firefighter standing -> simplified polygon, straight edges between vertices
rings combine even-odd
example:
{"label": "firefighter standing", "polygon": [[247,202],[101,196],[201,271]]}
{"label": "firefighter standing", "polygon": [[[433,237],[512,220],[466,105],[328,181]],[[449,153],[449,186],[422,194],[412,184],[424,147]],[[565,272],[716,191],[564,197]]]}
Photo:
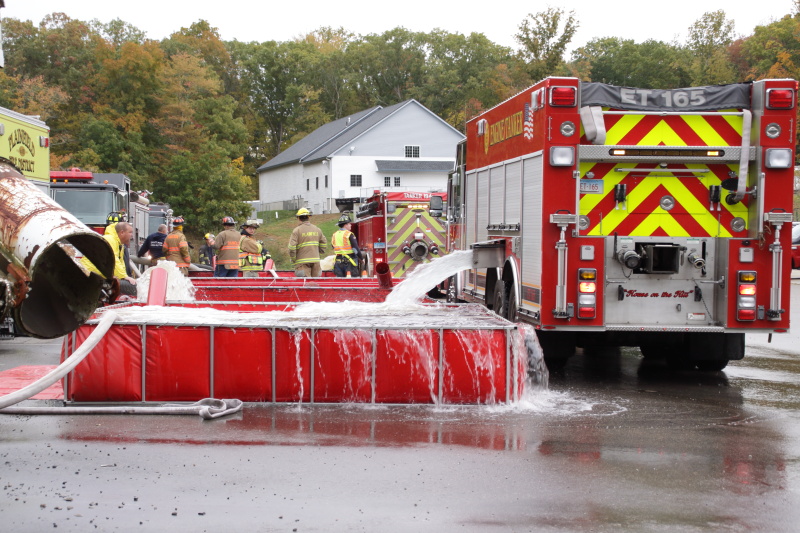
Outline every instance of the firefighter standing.
{"label": "firefighter standing", "polygon": [[239,269],[239,247],[240,235],[235,229],[236,222],[233,217],[227,216],[221,220],[225,230],[216,236],[214,244],[214,249],[218,251],[216,261],[215,277],[237,277]]}
{"label": "firefighter standing", "polygon": [[262,255],[263,243],[257,241],[254,237],[255,230],[260,226],[259,222],[255,220],[247,220],[242,227],[239,247],[240,251],[239,256],[239,267],[243,273],[243,277],[251,278],[258,277],[258,272],[262,270],[264,261]]}
{"label": "firefighter standing", "polygon": [[310,222],[311,213],[307,208],[300,208],[296,215],[300,223],[294,229],[291,235],[288,247],[289,255],[297,277],[320,277],[322,273],[320,262],[320,256],[326,253],[327,241],[321,230]]}
{"label": "firefighter standing", "polygon": [[211,266],[212,270],[214,270],[216,266],[216,255],[214,249],[214,244],[215,240],[213,235],[209,233],[204,234],[205,244],[199,249],[199,263],[203,265]]}
{"label": "firefighter standing", "polygon": [[168,234],[164,242],[165,260],[175,262],[178,267],[184,276],[188,276],[188,271],[191,261],[188,244],[182,230],[185,222],[182,216],[173,218],[173,231]]}
{"label": "firefighter standing", "polygon": [[352,224],[349,216],[345,213],[340,218],[337,223],[340,229],[334,233],[331,240],[331,244],[335,255],[335,259],[333,271],[335,276],[340,277],[359,277],[358,260],[360,253],[355,235],[351,231]]}

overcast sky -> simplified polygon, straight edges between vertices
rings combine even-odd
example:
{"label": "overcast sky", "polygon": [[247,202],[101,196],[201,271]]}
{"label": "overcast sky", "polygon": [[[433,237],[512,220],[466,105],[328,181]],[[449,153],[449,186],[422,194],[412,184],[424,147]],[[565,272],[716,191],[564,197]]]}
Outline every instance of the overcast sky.
{"label": "overcast sky", "polygon": [[415,31],[429,32],[435,28],[466,34],[479,31],[497,44],[519,48],[513,37],[520,23],[528,14],[544,11],[550,4],[574,11],[580,26],[570,48],[579,47],[594,38],[613,36],[640,42],[650,39],[684,42],[688,27],[706,12],[722,9],[734,22],[737,34],[749,36],[757,25],[767,24],[793,11],[793,0],[726,1],[704,0],[638,1],[561,0],[550,2],[528,2],[517,0],[490,0],[476,2],[445,2],[433,0],[407,0],[390,6],[382,2],[355,0],[340,2],[313,0],[298,1],[197,0],[186,2],[171,0],[83,0],[68,2],[52,0],[5,0],[6,7],[0,10],[0,16],[32,21],[37,25],[48,13],[63,12],[72,18],[87,21],[95,19],[105,22],[118,18],[146,32],[148,37],[159,40],[203,18],[218,29],[223,40],[256,41],[287,41],[324,26],[343,28],[357,34],[380,33],[399,26]]}

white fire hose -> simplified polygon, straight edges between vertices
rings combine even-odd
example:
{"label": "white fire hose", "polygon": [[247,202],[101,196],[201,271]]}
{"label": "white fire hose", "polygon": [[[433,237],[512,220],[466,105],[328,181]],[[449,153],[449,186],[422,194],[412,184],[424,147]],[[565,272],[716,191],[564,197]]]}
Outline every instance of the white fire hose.
{"label": "white fire hose", "polygon": [[25,415],[44,414],[197,414],[207,420],[221,417],[241,411],[244,403],[237,399],[219,399],[207,398],[192,404],[168,404],[157,406],[100,406],[78,407],[8,407],[32,397],[60,380],[75,368],[92,350],[112,326],[118,315],[113,311],[106,311],[93,331],[75,352],[53,371],[27,386],[13,393],[0,397],[0,414],[20,414]]}

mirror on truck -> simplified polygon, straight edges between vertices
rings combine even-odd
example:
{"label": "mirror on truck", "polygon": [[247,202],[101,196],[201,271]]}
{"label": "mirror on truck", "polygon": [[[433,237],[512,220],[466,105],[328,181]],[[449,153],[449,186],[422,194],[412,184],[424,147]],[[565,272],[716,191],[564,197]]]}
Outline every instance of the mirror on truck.
{"label": "mirror on truck", "polygon": [[441,217],[443,210],[443,197],[436,195],[432,195],[430,199],[430,212],[431,216],[436,217]]}

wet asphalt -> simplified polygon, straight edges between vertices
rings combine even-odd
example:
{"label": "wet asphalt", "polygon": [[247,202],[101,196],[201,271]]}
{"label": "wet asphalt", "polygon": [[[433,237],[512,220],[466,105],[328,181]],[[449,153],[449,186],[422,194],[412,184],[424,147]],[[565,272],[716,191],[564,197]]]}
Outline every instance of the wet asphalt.
{"label": "wet asphalt", "polygon": [[[19,532],[61,531],[284,532],[371,531],[394,532],[460,531],[491,532],[792,532],[800,530],[800,343],[796,334],[748,336],[746,357],[720,372],[670,371],[664,363],[644,361],[636,349],[575,355],[561,373],[551,375],[549,391],[537,391],[515,406],[480,406],[246,405],[242,413],[209,422],[193,416],[75,415],[0,415],[0,530]],[[22,338],[0,341],[0,371],[21,365],[56,364],[61,343]],[[792,285],[792,323],[800,325],[800,285]],[[60,405],[53,401],[27,401],[25,405]]]}

